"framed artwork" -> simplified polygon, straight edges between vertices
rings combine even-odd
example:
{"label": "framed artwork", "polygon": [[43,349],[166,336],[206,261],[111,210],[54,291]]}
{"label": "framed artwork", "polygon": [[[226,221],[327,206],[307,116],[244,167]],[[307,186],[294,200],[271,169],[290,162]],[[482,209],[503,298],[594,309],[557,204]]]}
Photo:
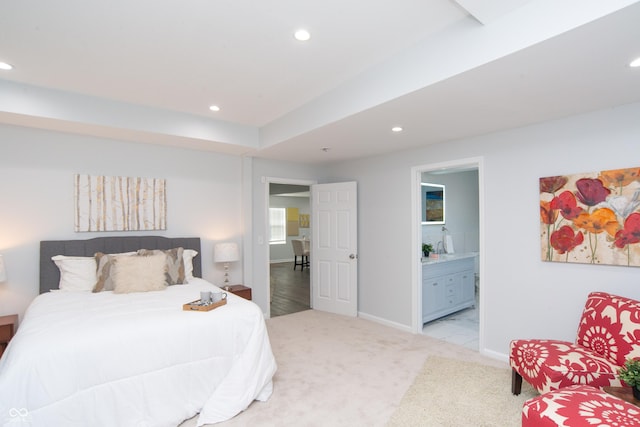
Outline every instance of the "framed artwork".
{"label": "framed artwork", "polygon": [[299,208],[286,208],[286,224],[287,236],[299,236]]}
{"label": "framed artwork", "polygon": [[76,174],[74,178],[75,192],[74,190],[75,210],[74,228],[76,232],[115,231],[166,230],[166,181],[163,179],[132,177],[96,176]]}
{"label": "framed artwork", "polygon": [[310,222],[310,215],[308,214],[300,214],[299,219],[299,224],[300,228],[309,228]]}
{"label": "framed artwork", "polygon": [[422,193],[423,206],[422,213],[423,211],[422,224],[445,224],[445,186],[440,184],[422,183],[421,185]]}
{"label": "framed artwork", "polygon": [[540,203],[540,217],[541,257],[543,261],[631,266],[640,266],[640,167],[577,174],[546,177],[539,179]]}

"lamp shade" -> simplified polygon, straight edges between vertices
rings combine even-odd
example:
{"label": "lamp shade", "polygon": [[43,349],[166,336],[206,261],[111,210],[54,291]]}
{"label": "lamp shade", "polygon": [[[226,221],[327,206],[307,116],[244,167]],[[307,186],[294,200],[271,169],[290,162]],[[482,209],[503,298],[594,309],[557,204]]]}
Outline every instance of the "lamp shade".
{"label": "lamp shade", "polygon": [[0,283],[5,282],[7,279],[5,266],[3,257],[4,256],[0,255]]}
{"label": "lamp shade", "polygon": [[214,248],[214,262],[233,262],[239,260],[239,254],[238,245],[235,243],[217,243]]}

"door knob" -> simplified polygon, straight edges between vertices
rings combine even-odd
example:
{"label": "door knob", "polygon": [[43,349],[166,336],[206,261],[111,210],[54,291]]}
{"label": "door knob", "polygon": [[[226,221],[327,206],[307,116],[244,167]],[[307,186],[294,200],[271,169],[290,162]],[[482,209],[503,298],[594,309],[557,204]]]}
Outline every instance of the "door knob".
{"label": "door knob", "polygon": [[357,259],[357,255],[356,255],[352,253],[352,254],[349,255],[349,258],[352,259]]}

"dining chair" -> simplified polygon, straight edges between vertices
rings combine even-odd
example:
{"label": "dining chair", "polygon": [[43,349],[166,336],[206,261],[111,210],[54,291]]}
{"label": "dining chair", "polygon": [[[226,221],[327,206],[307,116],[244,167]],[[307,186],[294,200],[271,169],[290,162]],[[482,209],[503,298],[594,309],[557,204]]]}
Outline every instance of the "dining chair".
{"label": "dining chair", "polygon": [[[304,243],[300,240],[292,240],[291,242],[293,247],[294,257],[294,271],[299,264],[301,267],[301,271],[304,270],[304,266],[309,267],[309,250],[305,250]],[[300,261],[298,263],[298,257],[300,257]]]}

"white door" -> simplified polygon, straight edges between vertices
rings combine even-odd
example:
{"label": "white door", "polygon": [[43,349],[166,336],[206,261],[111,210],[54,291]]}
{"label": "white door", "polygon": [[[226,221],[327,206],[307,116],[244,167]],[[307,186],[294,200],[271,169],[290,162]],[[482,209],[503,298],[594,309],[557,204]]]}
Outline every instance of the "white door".
{"label": "white door", "polygon": [[311,255],[312,305],[314,309],[355,317],[357,316],[357,182],[343,182],[345,183],[317,184],[311,186],[311,216],[313,233]]}

